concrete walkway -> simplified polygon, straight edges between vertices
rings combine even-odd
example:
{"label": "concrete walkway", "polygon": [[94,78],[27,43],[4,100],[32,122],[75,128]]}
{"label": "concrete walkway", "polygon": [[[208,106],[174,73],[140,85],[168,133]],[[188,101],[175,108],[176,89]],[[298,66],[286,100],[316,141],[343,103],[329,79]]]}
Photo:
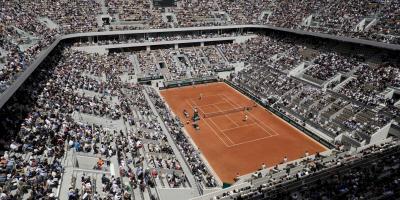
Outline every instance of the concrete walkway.
{"label": "concrete walkway", "polygon": [[136,76],[141,76],[142,74],[142,72],[140,68],[140,64],[136,55],[132,53],[132,54],[128,56],[129,61],[133,64],[134,70]]}
{"label": "concrete walkway", "polygon": [[105,2],[105,0],[97,0],[97,1],[101,6],[101,10],[103,15],[108,14],[108,10],[107,6]]}
{"label": "concrete walkway", "polygon": [[53,29],[58,29],[60,28],[58,24],[50,19],[51,18],[45,17],[38,17],[38,21],[39,21],[46,25],[48,28]]}

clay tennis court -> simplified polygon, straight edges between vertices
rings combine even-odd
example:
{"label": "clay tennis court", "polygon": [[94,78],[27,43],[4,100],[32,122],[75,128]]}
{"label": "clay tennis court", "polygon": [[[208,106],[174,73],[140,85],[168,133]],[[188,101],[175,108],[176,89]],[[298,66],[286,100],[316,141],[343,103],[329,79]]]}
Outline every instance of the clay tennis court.
{"label": "clay tennis court", "polygon": [[186,109],[192,117],[195,106],[202,118],[198,123],[200,130],[194,129],[190,120],[190,124],[185,124],[185,128],[197,146],[204,155],[211,166],[223,182],[231,183],[238,172],[241,176],[259,169],[262,163],[266,163],[268,167],[281,163],[286,155],[289,161],[294,160],[304,156],[306,150],[311,154],[326,150],[326,148],[304,134],[277,116],[266,110],[261,106],[256,104],[251,100],[228,85],[220,82],[201,85],[191,86],[169,89],[160,92],[174,113],[184,122],[192,119],[184,117],[183,110]]}

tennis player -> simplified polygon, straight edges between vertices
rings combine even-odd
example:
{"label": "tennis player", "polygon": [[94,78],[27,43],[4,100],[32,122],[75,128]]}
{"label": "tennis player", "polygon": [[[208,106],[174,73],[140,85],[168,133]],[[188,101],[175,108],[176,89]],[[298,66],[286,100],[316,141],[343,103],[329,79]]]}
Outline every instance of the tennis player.
{"label": "tennis player", "polygon": [[189,118],[189,114],[185,108],[183,111],[184,116],[187,118]]}
{"label": "tennis player", "polygon": [[248,120],[248,116],[247,113],[245,113],[243,121],[247,121]]}

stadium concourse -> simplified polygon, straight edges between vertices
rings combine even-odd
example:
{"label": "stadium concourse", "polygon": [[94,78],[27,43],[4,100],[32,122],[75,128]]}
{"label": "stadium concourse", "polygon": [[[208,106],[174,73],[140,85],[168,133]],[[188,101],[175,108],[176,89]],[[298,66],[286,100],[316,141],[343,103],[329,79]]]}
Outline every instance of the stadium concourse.
{"label": "stadium concourse", "polygon": [[[304,0],[300,1],[240,0],[176,0],[174,7],[156,7],[152,1],[136,0],[69,0],[49,1],[0,0],[0,200],[19,199],[133,199],[137,200],[162,199],[340,199],[400,199],[400,143],[400,4],[398,0],[373,1],[361,0]],[[205,88],[214,85],[225,85],[217,91],[208,90],[197,92],[196,88]]]}

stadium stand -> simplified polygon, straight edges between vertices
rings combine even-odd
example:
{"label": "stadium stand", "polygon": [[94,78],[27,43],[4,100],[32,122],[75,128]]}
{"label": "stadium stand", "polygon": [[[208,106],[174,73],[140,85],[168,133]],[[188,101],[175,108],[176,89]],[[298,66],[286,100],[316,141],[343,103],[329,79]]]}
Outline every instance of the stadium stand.
{"label": "stadium stand", "polygon": [[[177,7],[156,8],[151,1],[100,0],[48,1],[0,0],[0,96],[7,93],[27,69],[62,36],[95,32],[95,36],[60,42],[39,65],[0,110],[0,199],[175,199],[170,196],[182,199],[333,199],[337,198],[358,199],[395,199],[400,197],[399,172],[400,73],[398,50],[393,55],[384,50],[367,46],[364,51],[355,45],[318,38],[239,28],[233,29],[177,32],[108,35],[109,31],[162,29],[171,30],[186,27],[206,27],[238,25],[264,25],[292,30],[362,39],[398,47],[400,43],[400,4],[398,0],[375,1],[351,1],[307,0],[303,1],[237,0],[177,0]],[[163,81],[186,81],[189,85],[208,77],[221,78],[290,123],[299,125],[307,132],[335,147],[311,156],[307,153],[300,159],[271,166],[263,166],[257,171],[237,177],[233,186],[222,189],[223,184],[204,156],[182,127],[184,123],[173,113],[159,93]],[[138,49],[120,48],[115,45],[126,45],[139,44]],[[203,41],[192,45],[174,43],[174,41]],[[205,39],[221,39],[225,42],[204,42]],[[150,86],[138,84],[142,80],[149,80]],[[171,44],[157,45],[160,41]]]}

